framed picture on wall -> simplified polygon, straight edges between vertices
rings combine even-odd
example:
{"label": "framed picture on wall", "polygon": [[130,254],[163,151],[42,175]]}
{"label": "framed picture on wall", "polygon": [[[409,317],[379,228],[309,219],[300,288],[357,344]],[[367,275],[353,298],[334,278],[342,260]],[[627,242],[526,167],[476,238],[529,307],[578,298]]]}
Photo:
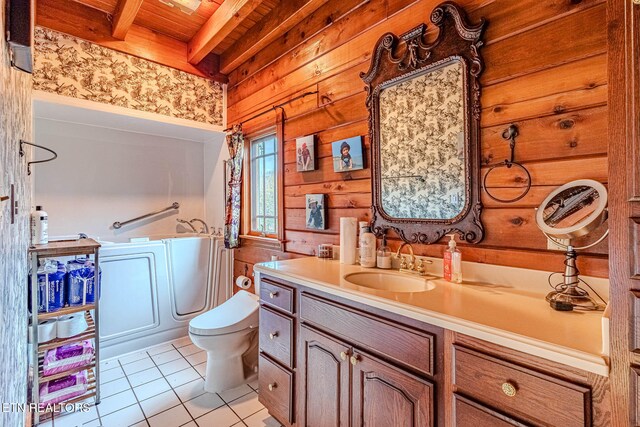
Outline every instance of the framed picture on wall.
{"label": "framed picture on wall", "polygon": [[346,139],[337,141],[332,143],[332,151],[334,171],[337,172],[346,172],[363,169],[364,167],[364,160],[362,138],[361,136],[357,136]]}
{"label": "framed picture on wall", "polygon": [[306,213],[305,220],[307,229],[311,229],[322,230],[326,229],[326,211],[325,194],[306,194]]}
{"label": "framed picture on wall", "polygon": [[300,172],[311,171],[315,170],[315,135],[310,135],[296,139],[296,151],[297,171]]}

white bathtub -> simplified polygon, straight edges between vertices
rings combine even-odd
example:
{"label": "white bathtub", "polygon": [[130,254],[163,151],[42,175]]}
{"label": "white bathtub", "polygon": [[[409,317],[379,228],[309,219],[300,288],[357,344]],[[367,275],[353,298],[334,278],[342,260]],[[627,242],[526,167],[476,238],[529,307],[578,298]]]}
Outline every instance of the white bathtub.
{"label": "white bathtub", "polygon": [[147,242],[119,243],[104,242],[100,252],[100,263],[102,271],[100,306],[100,329],[101,351],[103,358],[114,357],[187,335],[189,320],[227,300],[232,295],[232,251],[225,249],[222,238],[189,234],[154,237]]}

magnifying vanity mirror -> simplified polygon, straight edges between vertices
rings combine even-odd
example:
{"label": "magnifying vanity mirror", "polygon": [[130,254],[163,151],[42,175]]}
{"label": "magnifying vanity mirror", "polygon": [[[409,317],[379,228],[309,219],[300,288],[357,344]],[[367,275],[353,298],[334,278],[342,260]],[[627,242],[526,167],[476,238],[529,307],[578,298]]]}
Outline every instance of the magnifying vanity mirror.
{"label": "magnifying vanity mirror", "polygon": [[480,74],[484,66],[478,50],[482,45],[481,37],[485,24],[483,19],[478,26],[469,24],[464,11],[451,1],[437,6],[431,14],[431,22],[438,27],[435,42],[428,44],[426,40],[427,25],[423,24],[400,36],[388,32],[377,42],[369,71],[360,75],[367,85],[372,157],[373,228],[377,235],[391,228],[406,242],[432,243],[449,233],[457,232],[461,239],[471,243],[479,242],[483,238],[484,230],[480,217],[481,213],[479,167]]}
{"label": "magnifying vanity mirror", "polygon": [[[556,290],[548,294],[546,298],[550,303],[551,307],[558,310],[570,310],[574,309],[591,310],[603,309],[602,305],[592,298],[587,291],[579,285],[584,282],[580,279],[578,270],[576,266],[577,250],[587,249],[594,246],[604,240],[608,234],[608,229],[593,242],[577,247],[572,245],[573,240],[594,233],[607,219],[607,189],[600,183],[593,180],[576,180],[561,186],[552,192],[545,198],[536,212],[536,222],[541,231],[558,245],[567,249],[565,256],[565,267],[562,283],[555,286]],[[568,244],[561,243],[558,239],[568,240]]]}

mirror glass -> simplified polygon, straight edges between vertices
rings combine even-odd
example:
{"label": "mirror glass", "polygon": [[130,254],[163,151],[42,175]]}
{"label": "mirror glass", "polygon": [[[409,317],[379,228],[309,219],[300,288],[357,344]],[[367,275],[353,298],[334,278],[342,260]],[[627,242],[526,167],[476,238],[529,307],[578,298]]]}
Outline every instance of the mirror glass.
{"label": "mirror glass", "polygon": [[451,60],[442,65],[429,69],[424,73],[382,87],[379,97],[379,121],[381,200],[382,209],[389,217],[444,220],[455,218],[463,212],[466,203],[465,188],[467,172],[465,166],[465,126],[464,71],[463,64],[458,60]]}

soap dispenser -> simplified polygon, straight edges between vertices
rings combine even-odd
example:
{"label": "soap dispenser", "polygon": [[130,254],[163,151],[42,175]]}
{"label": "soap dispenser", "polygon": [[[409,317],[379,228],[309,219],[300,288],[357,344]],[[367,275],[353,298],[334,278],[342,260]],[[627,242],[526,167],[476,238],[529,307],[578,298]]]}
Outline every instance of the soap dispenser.
{"label": "soap dispenser", "polygon": [[448,245],[448,249],[445,250],[443,259],[444,271],[444,279],[450,282],[458,283],[462,283],[462,253],[456,248],[455,234],[447,234],[450,238]]}
{"label": "soap dispenser", "polygon": [[387,238],[385,233],[382,238],[382,243],[381,247],[377,250],[377,267],[381,269],[391,269],[392,265],[391,251],[387,244]]}

